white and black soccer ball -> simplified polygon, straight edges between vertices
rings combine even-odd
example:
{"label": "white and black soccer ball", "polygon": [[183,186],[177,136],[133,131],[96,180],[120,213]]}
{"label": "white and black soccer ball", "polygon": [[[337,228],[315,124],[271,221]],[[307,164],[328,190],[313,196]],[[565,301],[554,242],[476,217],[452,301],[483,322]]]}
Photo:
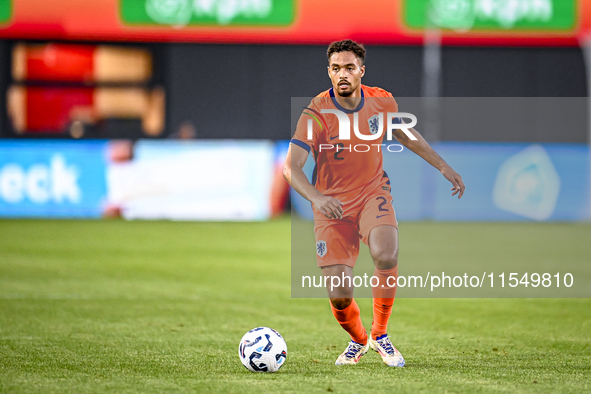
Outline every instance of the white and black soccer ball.
{"label": "white and black soccer ball", "polygon": [[253,372],[277,372],[285,362],[287,354],[287,346],[282,336],[276,331],[268,327],[258,327],[249,331],[242,337],[239,347],[239,356],[242,363],[247,369]]}

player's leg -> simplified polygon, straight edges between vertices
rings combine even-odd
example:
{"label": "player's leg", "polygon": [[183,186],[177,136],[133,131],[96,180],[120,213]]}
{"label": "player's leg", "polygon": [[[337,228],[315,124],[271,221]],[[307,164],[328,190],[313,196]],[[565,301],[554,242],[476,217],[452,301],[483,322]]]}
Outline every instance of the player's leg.
{"label": "player's leg", "polygon": [[369,236],[370,253],[374,261],[375,268],[373,275],[379,278],[379,282],[378,286],[372,288],[373,302],[374,306],[373,319],[371,333],[373,340],[387,333],[387,327],[395,297],[397,287],[396,283],[398,275],[398,231],[396,227],[389,225],[381,225],[372,229]]}
{"label": "player's leg", "polygon": [[373,339],[386,333],[388,321],[390,316],[396,292],[396,288],[398,260],[398,232],[395,212],[391,204],[392,198],[389,192],[379,188],[375,194],[366,199],[359,221],[360,233],[364,243],[368,244],[375,268],[373,275],[379,279],[379,284],[371,289],[374,300],[374,319],[372,325],[371,335]]}
{"label": "player's leg", "polygon": [[372,287],[373,303],[373,319],[371,333],[368,340],[371,348],[379,353],[386,364],[390,366],[404,366],[404,358],[392,344],[387,334],[387,327],[395,297],[398,272],[398,234],[396,216],[391,204],[392,198],[388,192],[380,190],[375,195],[368,199],[360,218],[360,232],[363,240],[369,247],[375,265],[374,274],[379,280],[378,286]]}
{"label": "player's leg", "polygon": [[[338,264],[321,267],[321,270],[323,277],[338,278],[338,287],[336,282],[331,283],[330,278],[327,284],[329,297],[332,307],[341,310],[346,308],[353,302],[353,289],[351,281],[341,279],[352,277],[352,269],[350,266],[343,264]],[[335,287],[331,285],[335,283]]]}
{"label": "player's leg", "polygon": [[[330,284],[328,289],[332,312],[338,322],[350,335],[352,340],[363,345],[367,344],[367,334],[360,317],[360,311],[358,306],[353,297],[352,274],[352,268],[346,265],[340,264],[337,265],[322,267],[322,276],[332,278],[337,278],[341,285],[333,288]],[[329,278],[328,283],[332,283]]]}
{"label": "player's leg", "polygon": [[335,364],[339,365],[348,364],[356,364],[362,355],[366,353],[368,348],[368,336],[361,321],[359,308],[353,297],[352,269],[358,256],[359,248],[359,237],[356,223],[350,220],[339,220],[315,221],[315,233],[317,244],[317,262],[322,271],[322,276],[330,278],[326,281],[332,312],[339,324],[349,333],[351,340],[346,350],[340,355]]}
{"label": "player's leg", "polygon": [[[349,333],[351,341],[343,352],[337,359],[335,363],[337,365],[356,364],[369,348],[368,341],[368,336],[361,320],[359,307],[353,297],[352,274],[352,267],[340,264],[337,265],[322,267],[322,276],[332,278],[339,278],[341,285],[337,287],[328,286],[328,290],[332,312],[336,319],[345,331]],[[329,278],[328,283],[332,283]]]}
{"label": "player's leg", "polygon": [[406,362],[398,350],[393,346],[387,333],[387,327],[395,297],[396,289],[396,282],[398,278],[398,231],[396,227],[389,225],[381,225],[372,229],[369,238],[370,252],[374,261],[375,267],[374,276],[379,277],[379,287],[372,288],[373,298],[373,320],[369,344],[372,349],[379,353],[385,363],[393,367],[403,367]]}

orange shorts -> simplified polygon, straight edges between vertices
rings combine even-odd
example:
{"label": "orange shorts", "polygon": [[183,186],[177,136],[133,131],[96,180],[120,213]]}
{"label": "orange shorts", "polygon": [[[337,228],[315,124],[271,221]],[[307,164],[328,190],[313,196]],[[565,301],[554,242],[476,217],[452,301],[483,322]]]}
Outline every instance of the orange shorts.
{"label": "orange shorts", "polygon": [[342,219],[329,219],[316,213],[314,229],[316,242],[316,252],[318,268],[342,263],[353,268],[359,254],[360,239],[369,246],[369,236],[372,229],[382,225],[390,225],[398,228],[395,211],[392,205],[393,199],[389,191],[380,187],[370,194],[356,207],[346,208]]}

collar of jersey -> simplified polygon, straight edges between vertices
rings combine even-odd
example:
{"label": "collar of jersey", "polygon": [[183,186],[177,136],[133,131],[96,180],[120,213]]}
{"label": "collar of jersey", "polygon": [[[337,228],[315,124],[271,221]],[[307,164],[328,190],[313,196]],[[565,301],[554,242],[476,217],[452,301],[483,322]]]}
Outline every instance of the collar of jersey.
{"label": "collar of jersey", "polygon": [[347,109],[341,106],[336,99],[335,95],[334,94],[333,88],[330,88],[329,93],[334,105],[341,111],[345,112],[346,113],[354,113],[359,111],[363,108],[364,104],[364,91],[362,87],[361,89],[361,101],[358,107],[354,109]]}

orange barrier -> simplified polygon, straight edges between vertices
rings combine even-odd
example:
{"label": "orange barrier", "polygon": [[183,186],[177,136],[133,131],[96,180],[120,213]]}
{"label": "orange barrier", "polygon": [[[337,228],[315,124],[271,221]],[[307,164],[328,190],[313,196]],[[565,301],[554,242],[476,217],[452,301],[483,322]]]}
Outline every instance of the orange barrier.
{"label": "orange barrier", "polygon": [[[220,6],[222,0],[212,0],[208,2],[149,0],[7,0],[0,13],[0,38],[25,39],[105,40],[181,42],[323,44],[347,37],[369,44],[422,44],[425,38],[422,27],[417,27],[407,12],[409,6],[413,15],[426,14],[420,10],[428,0],[303,0],[273,0],[252,2],[246,1],[232,3],[234,7],[245,7],[249,4],[252,9],[235,9],[230,11]],[[591,32],[591,0],[520,0],[509,10],[502,10],[504,27],[489,21],[472,30],[472,26],[448,29],[443,26],[442,39],[444,44],[475,45],[563,45],[574,46]],[[506,12],[515,13],[538,6],[560,8],[572,1],[575,7],[564,18],[569,19],[558,29],[556,24],[524,27],[506,25]],[[290,3],[295,8],[279,15],[263,17],[261,5],[268,4],[267,11],[272,12],[275,7],[285,7],[283,3]],[[498,6],[497,2],[488,0],[472,0],[461,4],[480,4],[489,10]],[[458,15],[447,9],[453,18]],[[439,1],[442,5],[455,3]]]}

